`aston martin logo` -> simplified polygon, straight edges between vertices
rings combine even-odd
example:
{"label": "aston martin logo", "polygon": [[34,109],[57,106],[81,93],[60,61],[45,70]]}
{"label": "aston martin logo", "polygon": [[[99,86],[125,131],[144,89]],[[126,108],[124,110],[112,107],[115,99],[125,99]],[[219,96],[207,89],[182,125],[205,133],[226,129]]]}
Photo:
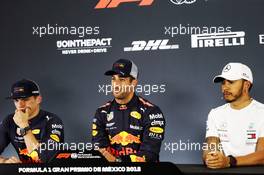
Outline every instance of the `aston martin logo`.
{"label": "aston martin logo", "polygon": [[191,4],[196,2],[196,0],[170,0],[171,2],[177,5],[187,4]]}

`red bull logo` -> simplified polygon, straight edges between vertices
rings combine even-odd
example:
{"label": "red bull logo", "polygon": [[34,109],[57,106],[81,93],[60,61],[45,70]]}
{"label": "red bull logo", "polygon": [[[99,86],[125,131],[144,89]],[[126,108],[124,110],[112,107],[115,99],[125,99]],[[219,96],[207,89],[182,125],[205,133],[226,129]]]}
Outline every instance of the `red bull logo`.
{"label": "red bull logo", "polygon": [[14,90],[15,93],[21,92],[24,92],[24,88],[22,87],[18,87],[14,88]]}
{"label": "red bull logo", "polygon": [[124,64],[120,63],[116,63],[114,66],[114,67],[119,68],[124,68],[126,66]]}
{"label": "red bull logo", "polygon": [[40,161],[38,157],[38,153],[35,151],[33,151],[29,154],[27,149],[26,148],[24,149],[19,149],[19,155],[24,156],[25,156],[31,159],[32,160],[27,161],[29,160],[25,160],[25,161],[30,162],[39,163]]}
{"label": "red bull logo", "polygon": [[137,152],[137,150],[132,149],[134,148],[126,147],[122,147],[121,150],[117,150],[113,148],[109,148],[109,149],[108,151],[113,155],[117,157],[119,156],[123,156],[127,155],[136,154]]}
{"label": "red bull logo", "polygon": [[136,143],[140,144],[138,143],[141,143],[139,134],[138,136],[135,136],[126,132],[127,131],[123,131],[113,137],[111,139],[110,135],[109,138],[111,142],[111,144],[121,144],[123,146],[127,146],[129,144]]}
{"label": "red bull logo", "polygon": [[27,156],[28,154],[28,153],[27,149],[21,149],[23,150],[19,149],[19,155],[23,155]]}
{"label": "red bull logo", "polygon": [[119,110],[126,110],[127,108],[127,106],[125,105],[120,105]]}

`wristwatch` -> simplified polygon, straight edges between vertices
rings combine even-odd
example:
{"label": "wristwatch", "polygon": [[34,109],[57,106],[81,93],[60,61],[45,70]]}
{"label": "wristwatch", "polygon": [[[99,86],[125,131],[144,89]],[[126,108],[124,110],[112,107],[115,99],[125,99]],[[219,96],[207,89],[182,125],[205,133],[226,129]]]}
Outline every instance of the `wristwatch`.
{"label": "wristwatch", "polygon": [[122,159],[120,157],[116,157],[115,162],[122,162]]}
{"label": "wristwatch", "polygon": [[237,161],[235,157],[231,155],[227,156],[230,158],[230,163],[229,161],[230,167],[236,167],[237,163]]}
{"label": "wristwatch", "polygon": [[19,132],[21,136],[25,136],[27,134],[27,130],[28,131],[31,129],[30,126],[28,126],[24,128],[19,128]]}

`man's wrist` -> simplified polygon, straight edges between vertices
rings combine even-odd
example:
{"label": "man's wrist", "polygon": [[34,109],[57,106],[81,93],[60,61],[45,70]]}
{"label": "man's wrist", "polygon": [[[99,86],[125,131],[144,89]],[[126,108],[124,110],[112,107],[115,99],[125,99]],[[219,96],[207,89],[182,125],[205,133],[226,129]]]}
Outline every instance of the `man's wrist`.
{"label": "man's wrist", "polygon": [[29,124],[27,123],[23,123],[25,124],[20,124],[19,128],[24,128],[29,127]]}
{"label": "man's wrist", "polygon": [[27,130],[24,136],[26,136],[31,132],[31,128],[28,130]]}
{"label": "man's wrist", "polygon": [[122,162],[122,159],[120,157],[116,157],[115,160],[115,162]]}
{"label": "man's wrist", "polygon": [[28,127],[20,128],[20,135],[23,136],[27,135],[30,130],[31,130],[30,126],[26,126]]}
{"label": "man's wrist", "polygon": [[8,158],[0,157],[0,158],[0,163],[5,163],[7,159]]}
{"label": "man's wrist", "polygon": [[231,165],[230,164],[230,157],[228,155],[226,158],[227,160],[226,166],[228,169]]}

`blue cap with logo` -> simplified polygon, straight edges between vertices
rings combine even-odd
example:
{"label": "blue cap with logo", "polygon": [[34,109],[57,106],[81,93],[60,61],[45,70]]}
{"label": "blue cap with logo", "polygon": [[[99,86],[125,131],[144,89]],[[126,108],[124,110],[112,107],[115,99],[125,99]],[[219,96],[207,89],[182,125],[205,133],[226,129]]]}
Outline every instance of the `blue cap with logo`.
{"label": "blue cap with logo", "polygon": [[26,79],[22,79],[14,83],[11,88],[11,95],[6,99],[12,99],[25,98],[33,96],[37,96],[40,95],[40,91],[39,87],[34,81]]}
{"label": "blue cap with logo", "polygon": [[118,60],[113,64],[112,69],[105,72],[105,75],[107,75],[111,76],[117,74],[119,74],[123,76],[130,76],[136,79],[138,78],[138,69],[134,62],[130,60],[124,59],[120,59]]}

